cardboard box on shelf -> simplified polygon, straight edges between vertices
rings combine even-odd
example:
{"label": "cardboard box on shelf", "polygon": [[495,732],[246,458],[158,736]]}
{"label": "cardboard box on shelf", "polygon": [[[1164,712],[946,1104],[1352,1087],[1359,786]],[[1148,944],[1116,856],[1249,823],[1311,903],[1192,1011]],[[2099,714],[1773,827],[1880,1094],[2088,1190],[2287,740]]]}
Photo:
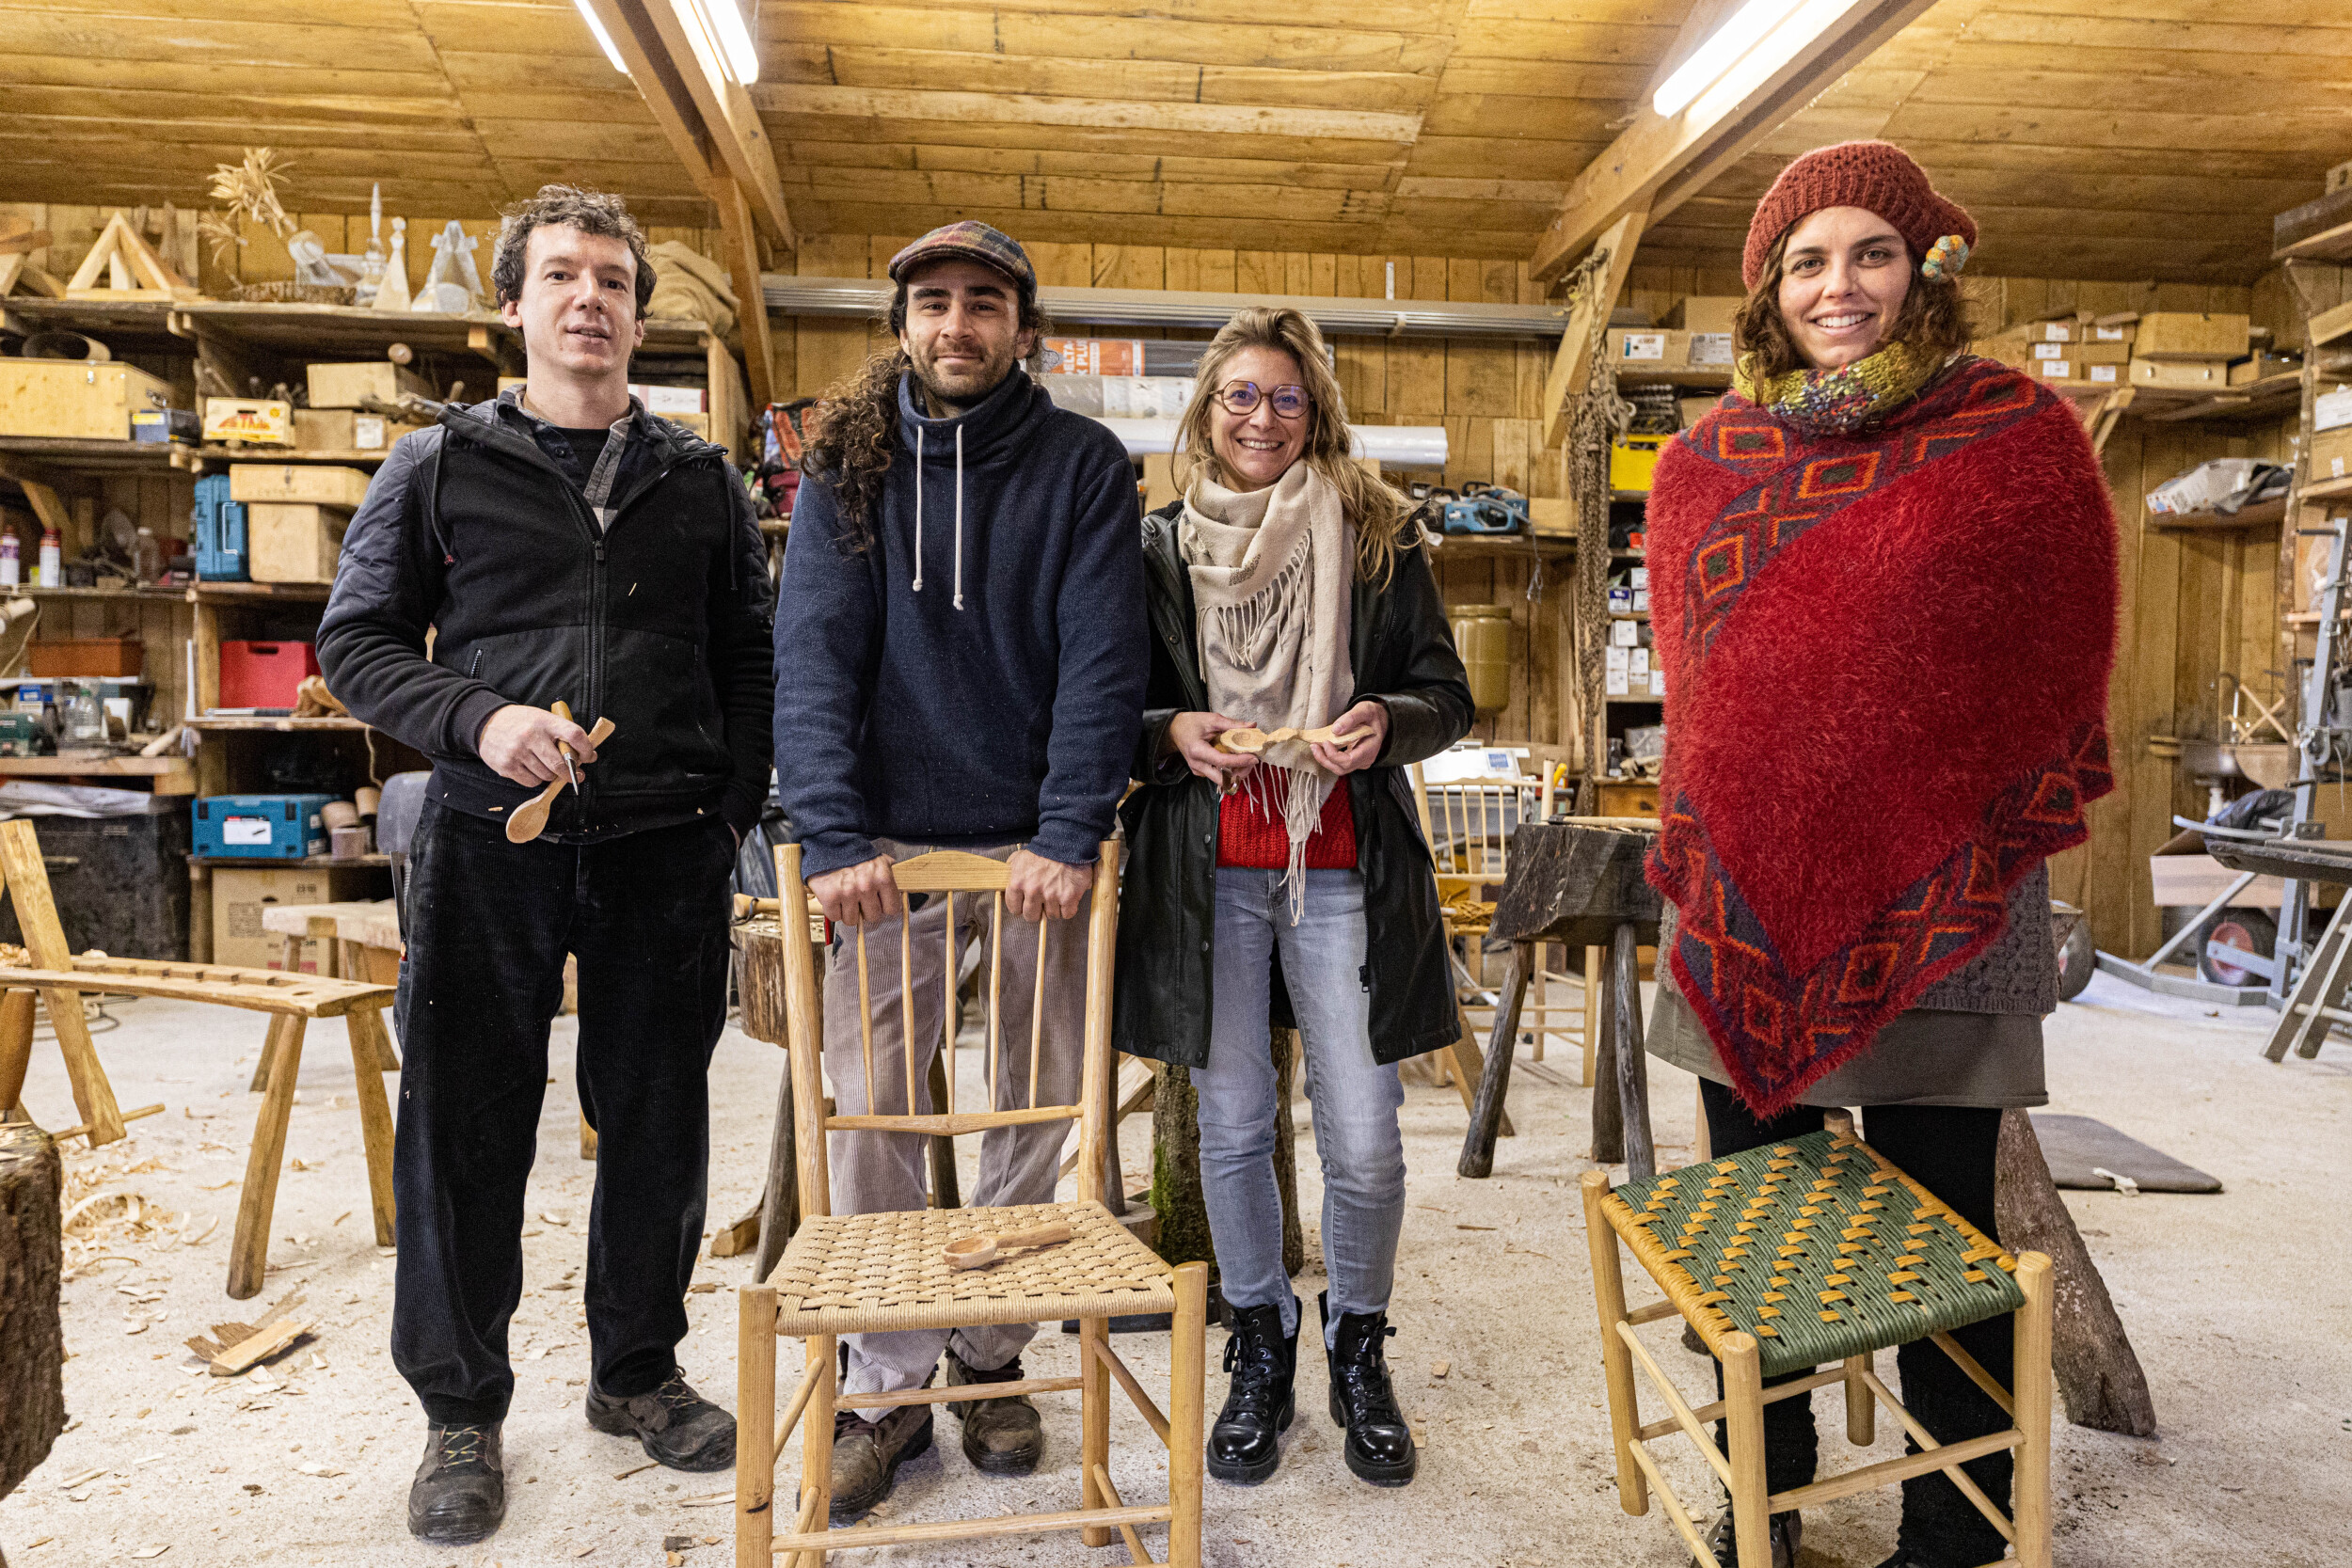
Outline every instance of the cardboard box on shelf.
{"label": "cardboard box on shelf", "polygon": [[[1539,537],[1573,537],[1575,531],[1568,501],[1562,498],[1530,498],[1529,502],[1531,532]],[[1151,471],[1147,458],[1147,474]]]}
{"label": "cardboard box on shelf", "polygon": [[2300,357],[2265,352],[2231,366],[2229,370],[2229,385],[2235,387],[2246,386],[2271,376],[2300,372],[2301,363]]}
{"label": "cardboard box on shelf", "polygon": [[2116,363],[2091,363],[2083,366],[2084,373],[2082,379],[2096,384],[2122,385],[2127,365]]}
{"label": "cardboard box on shelf", "polygon": [[16,358],[0,359],[0,435],[58,438],[131,440],[133,413],[170,406],[170,384],[129,364]]}
{"label": "cardboard box on shelf", "polygon": [[2030,344],[2066,344],[2077,342],[2082,339],[2081,324],[2072,315],[2027,323],[2015,329],[2023,335],[2024,341]]}
{"label": "cardboard box on shelf", "polygon": [[426,427],[421,424],[397,420],[351,409],[302,409],[294,410],[294,444],[298,451],[386,451],[401,436]]}
{"label": "cardboard box on shelf", "polygon": [[2133,386],[2179,390],[2219,390],[2227,388],[2227,365],[2220,360],[2161,362],[2135,357],[2128,364],[2128,383]]}
{"label": "cardboard box on shelf", "polygon": [[310,503],[256,503],[247,504],[248,568],[254,582],[332,583],[335,576],[342,542],[352,514],[346,509]]}
{"label": "cardboard box on shelf", "polygon": [[238,463],[230,466],[230,499],[245,502],[310,503],[355,510],[364,499],[371,477],[361,469],[328,465]]}
{"label": "cardboard box on shelf", "polygon": [[1732,333],[1692,332],[1689,336],[1686,347],[1686,363],[1692,368],[1715,368],[1729,373],[1736,360],[1736,339]]}
{"label": "cardboard box on shelf", "polygon": [[2049,358],[2037,358],[2032,363],[2032,373],[2041,379],[2065,381],[2078,379],[2078,366],[2071,360]]}
{"label": "cardboard box on shelf", "polygon": [[310,408],[360,408],[370,399],[394,404],[404,392],[429,399],[437,395],[434,388],[419,373],[386,360],[310,364],[306,369]]}
{"label": "cardboard box on shelf", "polygon": [[699,388],[630,384],[628,390],[641,401],[647,412],[674,419],[678,415],[708,412],[708,394],[705,388]]}
{"label": "cardboard box on shelf", "polygon": [[1607,349],[1609,359],[1622,370],[1677,369],[1686,367],[1690,336],[1689,332],[1657,329],[1614,328],[1607,332]]}
{"label": "cardboard box on shelf", "polygon": [[1677,400],[1682,427],[1687,430],[1695,427],[1721,401],[1717,395],[1685,396]]}
{"label": "cardboard box on shelf", "polygon": [[1661,325],[1666,328],[1705,334],[1729,334],[1733,332],[1736,314],[1743,300],[1742,296],[1733,295],[1712,296],[1686,295],[1671,308]]}
{"label": "cardboard box on shelf", "polygon": [[2250,319],[2245,314],[2161,311],[2142,314],[2137,324],[2137,336],[2134,341],[2135,358],[2159,362],[2228,361],[2246,357],[2250,348]]}
{"label": "cardboard box on shelf", "polygon": [[[303,905],[350,901],[367,896],[379,879],[363,868],[253,868],[215,866],[210,871],[213,903],[213,962],[256,968],[283,968],[286,938],[262,927],[262,910],[274,905]],[[302,970],[316,973],[322,942],[306,940],[299,961]]]}
{"label": "cardboard box on shelf", "polygon": [[202,430],[204,441],[236,441],[249,444],[293,446],[292,405],[284,401],[216,397],[205,399]]}
{"label": "cardboard box on shelf", "polygon": [[2311,439],[2311,475],[2315,480],[2341,479],[2352,474],[2352,424],[2314,433]]}
{"label": "cardboard box on shelf", "polygon": [[2078,364],[2089,365],[2126,365],[2132,356],[2131,344],[2121,342],[2086,342],[2075,343],[2068,351],[2067,356]]}
{"label": "cardboard box on shelf", "polygon": [[2134,314],[2119,318],[2095,320],[2086,323],[2083,333],[2084,341],[2090,343],[2120,343],[2129,346],[2136,339],[2137,316]]}

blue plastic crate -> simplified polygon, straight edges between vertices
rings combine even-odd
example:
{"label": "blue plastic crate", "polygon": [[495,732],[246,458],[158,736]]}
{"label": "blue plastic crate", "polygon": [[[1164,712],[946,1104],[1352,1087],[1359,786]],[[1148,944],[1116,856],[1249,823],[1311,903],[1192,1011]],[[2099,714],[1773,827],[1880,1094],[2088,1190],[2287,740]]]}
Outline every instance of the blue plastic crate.
{"label": "blue plastic crate", "polygon": [[230,499],[231,476],[225,473],[201,476],[195,482],[194,550],[199,577],[206,581],[249,581],[247,556],[247,514],[246,504]]}
{"label": "blue plastic crate", "polygon": [[296,860],[328,852],[328,833],[320,813],[335,797],[324,794],[209,796],[194,802],[192,846],[196,856],[262,860]]}

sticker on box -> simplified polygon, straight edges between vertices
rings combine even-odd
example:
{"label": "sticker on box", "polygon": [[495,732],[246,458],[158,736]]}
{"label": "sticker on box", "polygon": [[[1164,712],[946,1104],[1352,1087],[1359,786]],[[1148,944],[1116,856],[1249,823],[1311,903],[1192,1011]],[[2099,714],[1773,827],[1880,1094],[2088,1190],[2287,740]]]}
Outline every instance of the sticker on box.
{"label": "sticker on box", "polygon": [[1627,332],[1623,339],[1621,358],[1628,361],[1650,360],[1662,361],[1665,356],[1667,335],[1662,333]]}
{"label": "sticker on box", "polygon": [[233,847],[267,846],[272,840],[272,827],[269,819],[262,816],[230,816],[223,818],[220,826],[222,843]]}

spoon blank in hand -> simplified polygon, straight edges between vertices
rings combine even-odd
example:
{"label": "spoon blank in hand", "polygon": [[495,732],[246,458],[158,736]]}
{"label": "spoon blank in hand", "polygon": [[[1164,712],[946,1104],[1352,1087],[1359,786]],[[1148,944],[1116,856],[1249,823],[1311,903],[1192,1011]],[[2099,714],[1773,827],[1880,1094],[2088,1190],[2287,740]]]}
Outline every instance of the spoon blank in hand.
{"label": "spoon blank in hand", "polygon": [[[540,794],[515,811],[505,823],[505,834],[510,842],[520,844],[533,840],[543,833],[555,799],[570,782],[568,777],[560,774],[547,785]],[[600,748],[613,732],[614,726],[609,718],[603,718],[588,732],[591,748]],[[554,705],[560,717],[570,717],[562,703]],[[567,759],[572,755],[569,748],[560,745],[559,749]]]}
{"label": "spoon blank in hand", "polygon": [[1286,727],[1268,732],[1253,727],[1244,727],[1223,732],[1215,740],[1216,749],[1233,754],[1259,755],[1273,744],[1295,740],[1311,745],[1317,743],[1341,744],[1331,726],[1307,730]]}

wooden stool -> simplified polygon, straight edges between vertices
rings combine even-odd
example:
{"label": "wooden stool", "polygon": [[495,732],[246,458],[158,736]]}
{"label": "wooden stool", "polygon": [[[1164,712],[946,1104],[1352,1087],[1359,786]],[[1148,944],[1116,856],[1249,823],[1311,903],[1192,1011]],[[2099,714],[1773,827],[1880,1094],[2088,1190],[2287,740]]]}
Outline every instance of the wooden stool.
{"label": "wooden stool", "polygon": [[[2012,1545],[2015,1561],[2035,1568],[2050,1564],[2051,1260],[2032,1251],[2014,1259],[1852,1134],[1851,1118],[1833,1115],[1827,1130],[1612,1189],[1603,1170],[1581,1178],[1621,1505],[1628,1513],[1645,1514],[1651,1486],[1701,1568],[1716,1568],[1702,1521],[1677,1496],[1645,1445],[1678,1430],[1695,1445],[1729,1492],[1740,1568],[1771,1568],[1770,1516],[1941,1470]],[[1762,1406],[1833,1384],[1845,1387],[1849,1438],[1859,1447],[1874,1440],[1875,1402],[1883,1403],[1923,1451],[1843,1473],[1782,1494],[1767,1494]],[[1930,1337],[2014,1420],[2010,1429],[1940,1446],[1872,1370],[1873,1353]],[[1692,1409],[1632,1330],[1679,1313],[1723,1365],[1724,1399]],[[1950,1331],[2007,1312],[2015,1313],[2015,1394],[2000,1386],[1951,1337]],[[2002,1449],[2015,1450],[2013,1515],[2003,1515],[1960,1465]],[[1624,1242],[1668,1299],[1628,1311],[1617,1242]],[[1673,1414],[1645,1425],[1632,1374],[1638,1361]],[[1766,1389],[1763,1378],[1827,1363],[1836,1367]],[[1729,1453],[1718,1449],[1705,1422],[1726,1419]]]}
{"label": "wooden stool", "polygon": [[85,992],[112,992],[225,1006],[271,1015],[257,1077],[265,1089],[240,1200],[229,1273],[228,1294],[245,1300],[260,1291],[266,1269],[267,1242],[305,1028],[312,1018],[343,1017],[353,1058],[377,1244],[393,1244],[392,1123],[381,1074],[399,1066],[380,1014],[394,1000],[394,987],[264,969],[71,954],[58,920],[33,823],[21,819],[0,823],[0,871],[32,958],[32,968],[0,967],[0,1108],[7,1111],[20,1094],[32,1040],[32,1007],[17,1001],[37,991],[48,1009],[92,1147],[123,1136],[123,1120],[88,1036],[80,1000]]}

